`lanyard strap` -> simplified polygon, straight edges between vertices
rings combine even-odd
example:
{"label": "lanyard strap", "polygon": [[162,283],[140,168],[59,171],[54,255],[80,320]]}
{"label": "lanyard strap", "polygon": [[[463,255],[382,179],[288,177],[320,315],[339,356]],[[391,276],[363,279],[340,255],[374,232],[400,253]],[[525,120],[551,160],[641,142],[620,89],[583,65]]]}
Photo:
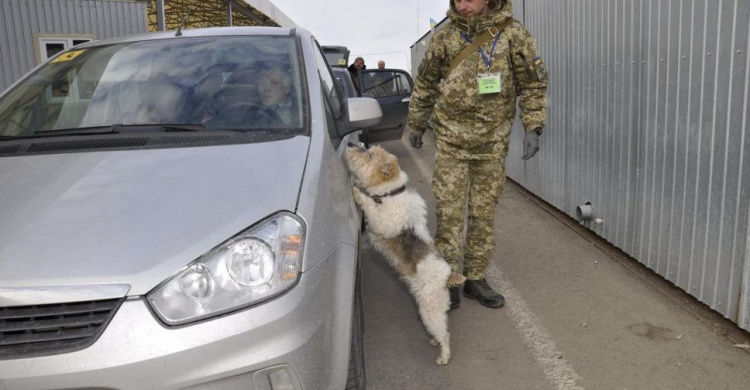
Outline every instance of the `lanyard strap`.
{"label": "lanyard strap", "polygon": [[[494,38],[489,56],[488,57],[480,46],[478,50],[482,56],[484,61],[487,66],[488,70],[489,71],[491,63],[491,57],[493,56],[496,44],[499,38],[500,34],[499,33],[494,36]],[[461,31],[461,35],[464,40],[466,40],[470,45],[473,41]]]}
{"label": "lanyard strap", "polygon": [[447,78],[467,57],[473,53],[473,50],[491,39],[502,33],[505,28],[514,23],[519,23],[512,17],[507,19],[499,25],[490,27],[483,33],[474,39],[474,41],[463,49],[458,55],[451,60],[449,68],[443,75],[444,78]]}

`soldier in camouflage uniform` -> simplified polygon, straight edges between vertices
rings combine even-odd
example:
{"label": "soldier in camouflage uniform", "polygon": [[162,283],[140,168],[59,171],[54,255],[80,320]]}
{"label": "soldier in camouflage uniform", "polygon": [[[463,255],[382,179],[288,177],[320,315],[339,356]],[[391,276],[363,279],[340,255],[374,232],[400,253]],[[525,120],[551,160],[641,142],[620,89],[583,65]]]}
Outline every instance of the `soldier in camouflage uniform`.
{"label": "soldier in camouflage uniform", "polygon": [[[489,286],[485,279],[485,272],[494,249],[494,214],[505,180],[504,160],[508,152],[509,137],[516,112],[516,98],[520,97],[521,118],[525,131],[523,160],[530,158],[538,151],[538,140],[546,121],[546,99],[547,75],[533,38],[521,24],[512,20],[512,5],[510,0],[450,0],[450,8],[447,13],[451,23],[434,34],[418,74],[409,109],[410,141],[413,147],[420,148],[428,119],[432,113],[436,142],[435,170],[431,184],[437,200],[437,224],[436,245],[456,273],[461,271],[461,248],[464,241],[464,211],[468,201],[468,231],[466,236],[463,272],[468,279],[464,286],[464,294],[489,307],[502,307],[505,298]],[[452,61],[468,44],[490,28],[493,35],[450,71]],[[459,289],[454,287],[451,291],[451,309],[460,306]]]}

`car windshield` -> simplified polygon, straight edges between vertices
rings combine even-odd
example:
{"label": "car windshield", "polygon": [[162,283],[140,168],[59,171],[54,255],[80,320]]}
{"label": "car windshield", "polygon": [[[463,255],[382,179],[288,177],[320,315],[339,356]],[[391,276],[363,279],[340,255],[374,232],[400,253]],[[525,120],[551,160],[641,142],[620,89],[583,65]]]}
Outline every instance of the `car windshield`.
{"label": "car windshield", "polygon": [[134,125],[200,125],[194,128],[279,132],[289,133],[303,128],[306,103],[300,56],[296,38],[285,36],[222,36],[212,37],[138,41],[71,50],[62,54],[40,68],[6,94],[0,101],[0,137],[49,135],[64,130]]}

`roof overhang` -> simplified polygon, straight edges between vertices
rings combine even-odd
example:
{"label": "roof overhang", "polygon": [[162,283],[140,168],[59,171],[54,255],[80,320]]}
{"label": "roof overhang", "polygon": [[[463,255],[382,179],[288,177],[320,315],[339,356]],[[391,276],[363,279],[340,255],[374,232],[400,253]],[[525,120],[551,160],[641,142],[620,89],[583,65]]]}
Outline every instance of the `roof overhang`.
{"label": "roof overhang", "polygon": [[296,24],[267,0],[142,0],[148,3],[147,12],[149,31],[170,30],[177,30],[181,25],[185,28],[216,27],[225,26],[271,26],[296,27]]}

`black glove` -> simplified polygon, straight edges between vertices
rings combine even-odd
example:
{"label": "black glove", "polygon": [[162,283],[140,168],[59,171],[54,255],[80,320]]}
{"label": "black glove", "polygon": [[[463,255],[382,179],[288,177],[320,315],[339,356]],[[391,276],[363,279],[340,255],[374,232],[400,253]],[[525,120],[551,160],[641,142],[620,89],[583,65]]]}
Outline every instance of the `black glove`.
{"label": "black glove", "polygon": [[423,143],[422,140],[422,133],[414,132],[410,132],[409,137],[409,141],[412,147],[417,149],[421,149]]}
{"label": "black glove", "polygon": [[522,156],[522,160],[527,160],[531,158],[538,152],[539,148],[539,135],[541,134],[541,130],[538,129],[530,132],[526,132],[524,137],[523,144],[524,155]]}

